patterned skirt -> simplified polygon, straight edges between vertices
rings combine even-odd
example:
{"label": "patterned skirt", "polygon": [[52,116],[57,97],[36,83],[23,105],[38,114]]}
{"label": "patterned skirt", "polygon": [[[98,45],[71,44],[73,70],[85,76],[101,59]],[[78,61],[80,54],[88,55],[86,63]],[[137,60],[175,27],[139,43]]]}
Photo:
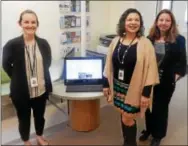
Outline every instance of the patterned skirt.
{"label": "patterned skirt", "polygon": [[128,113],[134,113],[132,114],[140,112],[140,108],[135,107],[128,104],[125,104],[124,102],[126,99],[126,94],[128,90],[129,84],[126,84],[116,79],[114,79],[114,99],[113,97],[114,102],[114,106],[116,106],[116,107],[121,109],[122,110],[123,110]]}

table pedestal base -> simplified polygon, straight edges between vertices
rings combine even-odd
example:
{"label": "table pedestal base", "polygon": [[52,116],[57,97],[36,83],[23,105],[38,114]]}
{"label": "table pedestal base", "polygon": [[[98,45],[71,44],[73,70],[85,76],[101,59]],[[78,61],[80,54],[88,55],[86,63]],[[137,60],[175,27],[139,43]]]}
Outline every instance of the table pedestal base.
{"label": "table pedestal base", "polygon": [[100,120],[100,99],[96,99],[94,100],[71,100],[69,101],[70,115],[69,113],[70,119],[70,124],[72,128],[73,129],[77,131],[90,131],[95,129],[99,126]]}

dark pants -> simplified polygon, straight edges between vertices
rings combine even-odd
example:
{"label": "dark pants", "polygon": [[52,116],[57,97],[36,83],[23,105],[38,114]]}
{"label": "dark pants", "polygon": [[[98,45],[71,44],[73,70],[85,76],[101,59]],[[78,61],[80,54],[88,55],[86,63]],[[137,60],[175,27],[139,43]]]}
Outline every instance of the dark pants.
{"label": "dark pants", "polygon": [[45,121],[44,116],[46,104],[46,99],[47,94],[46,93],[40,96],[41,97],[36,97],[26,101],[27,102],[24,102],[20,100],[15,100],[13,99],[12,101],[15,107],[17,114],[19,125],[19,132],[23,141],[25,141],[29,140],[30,130],[30,125],[31,111],[31,107],[33,110],[34,120],[35,130],[37,135],[41,136],[43,133],[44,125]]}
{"label": "dark pants", "polygon": [[175,84],[173,83],[169,83],[168,85],[164,84],[160,84],[156,86],[155,86],[154,90],[153,103],[152,112],[150,112],[149,108],[146,112],[146,129],[154,138],[158,138],[161,139],[166,136],[167,129],[168,123],[168,114],[169,104],[173,93],[175,88]]}

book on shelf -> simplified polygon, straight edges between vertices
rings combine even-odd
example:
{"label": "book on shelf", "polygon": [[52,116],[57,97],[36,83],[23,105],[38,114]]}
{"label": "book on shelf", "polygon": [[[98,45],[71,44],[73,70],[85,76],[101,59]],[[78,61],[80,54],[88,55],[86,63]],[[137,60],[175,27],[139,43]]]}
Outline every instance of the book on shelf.
{"label": "book on shelf", "polygon": [[70,35],[67,33],[61,33],[60,40],[61,44],[67,44],[71,43]]}
{"label": "book on shelf", "polygon": [[90,25],[90,16],[86,16],[86,26],[89,27]]}
{"label": "book on shelf", "polygon": [[60,1],[59,6],[60,12],[71,12],[71,1]]}
{"label": "book on shelf", "polygon": [[[81,12],[81,0],[72,0],[68,1],[60,1],[59,6],[60,12]],[[89,12],[89,7],[90,9],[89,4],[89,0],[86,0],[86,12]]]}
{"label": "book on shelf", "polygon": [[70,44],[75,43],[80,43],[81,39],[81,32],[79,31],[72,31],[68,32],[63,32],[61,35],[61,36],[60,40],[62,45]]}
{"label": "book on shelf", "polygon": [[[70,44],[75,43],[80,43],[81,41],[81,31],[69,31],[61,33],[61,35],[60,40],[62,45]],[[86,39],[87,43],[90,42],[91,39],[90,32],[86,32]]]}
{"label": "book on shelf", "polygon": [[90,32],[86,32],[86,41],[89,42],[91,38],[90,36]]}
{"label": "book on shelf", "polygon": [[[68,28],[74,28],[81,27],[81,17],[80,16],[70,15],[64,15],[66,16],[62,16],[61,15],[60,20],[59,24],[60,22],[60,27],[61,29]],[[90,23],[90,18],[88,15],[86,18],[86,26],[89,27]]]}
{"label": "book on shelf", "polygon": [[65,28],[77,27],[76,26],[76,16],[72,15],[66,15],[65,17],[64,15],[65,21],[64,20],[65,23]]}
{"label": "book on shelf", "polygon": [[86,12],[89,12],[90,7],[89,4],[89,0],[86,0]]}
{"label": "book on shelf", "polygon": [[64,58],[68,55],[74,55],[71,53],[75,53],[71,51],[73,51],[78,48],[74,47],[76,46],[64,46],[60,48],[60,54],[61,58]]}
{"label": "book on shelf", "polygon": [[70,15],[64,15],[66,16],[61,16],[60,19],[60,27],[61,29],[68,28],[74,28],[82,26],[81,25],[81,20],[80,16]]}
{"label": "book on shelf", "polygon": [[78,16],[76,18],[76,27],[81,27],[81,18],[82,17]]}
{"label": "book on shelf", "polygon": [[72,43],[80,43],[81,41],[81,32],[79,31],[75,31],[77,32],[71,32],[71,37]]}
{"label": "book on shelf", "polygon": [[65,17],[61,16],[59,22],[60,26],[60,30],[61,29],[65,28],[64,22],[65,24],[64,19],[64,18]]}
{"label": "book on shelf", "polygon": [[72,12],[81,12],[81,1],[77,1],[73,0],[71,2],[71,8]]}

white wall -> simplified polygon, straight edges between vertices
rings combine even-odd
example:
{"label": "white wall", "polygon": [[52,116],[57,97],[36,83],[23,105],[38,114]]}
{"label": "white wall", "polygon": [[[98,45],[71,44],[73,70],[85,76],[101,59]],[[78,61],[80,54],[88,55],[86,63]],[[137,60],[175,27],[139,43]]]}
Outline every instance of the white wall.
{"label": "white wall", "polygon": [[[187,1],[174,1],[173,4],[173,8],[172,10],[175,16],[175,18],[177,22],[178,28],[180,32],[186,39],[186,43],[187,57],[188,57],[188,50],[187,46],[188,48],[187,33],[188,25],[185,21],[185,17],[186,7],[188,3]],[[188,61],[188,60],[187,58],[187,63]]]}
{"label": "white wall", "polygon": [[134,8],[138,9],[143,17],[145,29],[145,33],[147,36],[148,32],[148,31],[153,23],[153,22],[155,18],[156,1],[111,1],[110,4],[109,13],[110,19],[109,23],[110,27],[109,30],[110,32],[115,33],[116,31],[116,27],[118,23],[120,17],[125,10],[129,8]]}
{"label": "white wall", "polygon": [[[173,12],[175,16],[177,22],[178,28],[180,32],[186,39],[186,47],[188,43],[187,40],[187,31],[188,33],[187,29],[188,25],[185,21],[185,15],[186,9],[188,2],[186,1],[174,1],[173,4]],[[188,55],[188,51],[187,52],[187,57]],[[185,48],[188,50],[187,47]]]}
{"label": "white wall", "polygon": [[54,60],[59,59],[59,31],[60,33],[59,26],[59,14],[58,1],[2,1],[2,44],[1,48],[3,47],[6,42],[10,39],[20,35],[22,34],[22,31],[17,22],[18,22],[19,18],[21,12],[26,9],[30,9],[34,10],[37,14],[39,19],[39,27],[37,31],[37,34],[41,37],[46,38],[49,43],[51,47],[52,51],[52,56]]}
{"label": "white wall", "polygon": [[147,36],[151,27],[152,26],[155,19],[156,11],[156,9],[157,1],[135,1],[135,8],[139,10],[143,18],[145,30],[145,36]]}
{"label": "white wall", "polygon": [[90,4],[90,24],[91,40],[91,50],[95,50],[99,41],[99,36],[104,33],[108,33],[109,29],[109,18],[110,20],[109,9],[110,1],[91,1]]}
{"label": "white wall", "polygon": [[188,32],[187,31],[187,25],[185,21],[185,15],[186,7],[188,2],[186,1],[174,1],[173,4],[173,8],[172,10],[175,16],[176,22],[177,20],[178,27],[180,31],[180,33]]}
{"label": "white wall", "polygon": [[108,16],[109,20],[108,24],[109,26],[109,32],[112,33],[116,33],[116,30],[118,22],[120,17],[126,9],[131,8],[135,8],[135,1],[110,1],[109,12]]}

